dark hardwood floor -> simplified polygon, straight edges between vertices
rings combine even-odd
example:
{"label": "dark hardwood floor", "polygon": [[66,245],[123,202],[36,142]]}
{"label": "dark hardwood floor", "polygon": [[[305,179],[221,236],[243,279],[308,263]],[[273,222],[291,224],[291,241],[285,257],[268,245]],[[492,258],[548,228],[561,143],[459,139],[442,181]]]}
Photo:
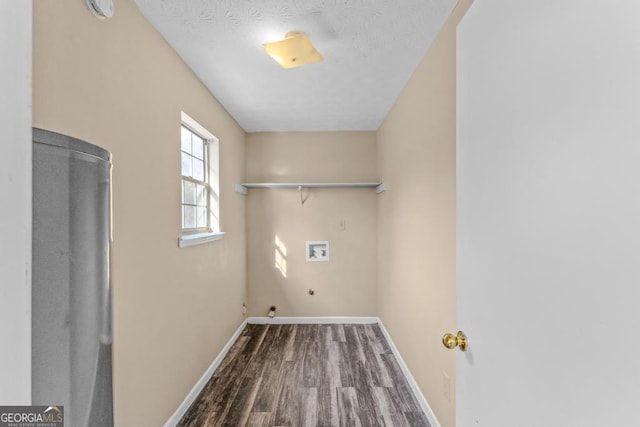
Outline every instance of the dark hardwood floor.
{"label": "dark hardwood floor", "polygon": [[302,325],[250,325],[245,329],[205,387],[178,424],[182,427],[207,426],[363,426],[430,426],[418,404],[378,325],[346,324]]}

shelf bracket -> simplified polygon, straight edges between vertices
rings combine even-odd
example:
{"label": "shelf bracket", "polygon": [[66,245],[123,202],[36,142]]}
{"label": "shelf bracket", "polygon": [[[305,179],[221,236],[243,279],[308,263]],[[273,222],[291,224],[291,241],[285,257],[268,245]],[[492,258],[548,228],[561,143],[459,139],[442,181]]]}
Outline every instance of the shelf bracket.
{"label": "shelf bracket", "polygon": [[377,195],[378,194],[382,193],[386,191],[386,187],[384,183],[381,183],[375,187],[375,191]]}
{"label": "shelf bracket", "polygon": [[243,195],[247,195],[248,193],[248,188],[245,186],[241,184],[235,184],[235,192]]}

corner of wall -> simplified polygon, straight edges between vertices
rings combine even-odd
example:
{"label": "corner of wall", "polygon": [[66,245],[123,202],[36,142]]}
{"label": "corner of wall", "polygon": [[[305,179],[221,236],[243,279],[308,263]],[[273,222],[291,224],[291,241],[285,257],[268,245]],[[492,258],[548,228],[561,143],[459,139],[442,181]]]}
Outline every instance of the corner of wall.
{"label": "corner of wall", "polygon": [[[456,27],[473,0],[460,0],[377,132],[378,166],[381,178],[390,189],[378,199],[378,303],[379,315],[399,349],[422,391],[443,426],[455,426],[455,357],[453,352],[444,351],[440,340],[443,333],[454,328],[456,319],[455,272],[455,203],[456,143],[455,126],[456,68]],[[447,398],[443,395],[443,381],[449,381],[450,392]],[[421,338],[416,339],[416,330]]]}

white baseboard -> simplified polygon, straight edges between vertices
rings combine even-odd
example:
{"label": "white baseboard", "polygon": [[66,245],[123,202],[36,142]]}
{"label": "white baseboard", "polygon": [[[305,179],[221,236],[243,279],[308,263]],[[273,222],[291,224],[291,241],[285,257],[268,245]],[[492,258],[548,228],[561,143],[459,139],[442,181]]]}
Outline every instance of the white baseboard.
{"label": "white baseboard", "polygon": [[200,393],[222,361],[232,346],[236,341],[248,323],[248,319],[245,319],[225,345],[209,367],[191,390],[184,400],[165,424],[164,427],[175,427],[180,420]]}
{"label": "white baseboard", "polygon": [[341,324],[370,324],[379,323],[380,319],[376,317],[276,317],[271,318],[269,317],[249,317],[246,321],[250,324]]}
{"label": "white baseboard", "polygon": [[415,380],[379,317],[276,317],[272,318],[266,317],[248,317],[239,327],[206,371],[194,386],[185,399],[165,424],[164,427],[175,427],[209,380],[247,324],[366,324],[379,324],[381,330],[392,351],[420,406],[432,427],[442,427],[418,386]]}
{"label": "white baseboard", "polygon": [[431,426],[432,427],[441,427],[441,425],[420,389],[410,371],[392,340],[388,332],[379,318],[378,320],[379,326],[393,353],[418,402],[426,416]]}

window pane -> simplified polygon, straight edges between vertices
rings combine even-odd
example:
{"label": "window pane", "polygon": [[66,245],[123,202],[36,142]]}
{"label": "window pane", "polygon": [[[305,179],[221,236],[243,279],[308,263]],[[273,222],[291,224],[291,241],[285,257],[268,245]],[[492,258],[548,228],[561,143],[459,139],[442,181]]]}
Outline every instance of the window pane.
{"label": "window pane", "polygon": [[196,203],[196,184],[192,182],[187,181],[183,181],[183,203],[186,204],[191,204],[195,205]]}
{"label": "window pane", "polygon": [[183,122],[181,128],[181,161],[182,183],[182,225],[186,234],[199,230],[209,229],[219,231],[218,217],[219,213],[219,204],[217,192],[219,191],[218,162],[218,140],[207,132],[201,134],[192,130],[199,129],[199,125],[183,115]]}
{"label": "window pane", "polygon": [[182,154],[181,152],[182,158],[182,175],[185,176],[192,177],[193,174],[192,169],[192,158],[190,155],[183,152]]}
{"label": "window pane", "polygon": [[183,228],[196,228],[196,208],[192,206],[183,206]]}
{"label": "window pane", "polygon": [[204,181],[204,162],[201,160],[194,158],[193,159],[193,178],[200,181]]}
{"label": "window pane", "polygon": [[183,126],[181,129],[181,150],[187,153],[192,153],[191,142],[191,137],[192,133],[185,127]]}
{"label": "window pane", "polygon": [[204,159],[204,140],[196,135],[192,133],[192,145],[193,149],[192,153],[194,157],[196,157],[200,159]]}
{"label": "window pane", "polygon": [[207,194],[206,187],[202,185],[196,185],[196,204],[200,206],[206,206],[207,204],[206,196]]}
{"label": "window pane", "polygon": [[197,227],[199,228],[203,228],[207,226],[207,221],[206,217],[207,211],[205,207],[198,207],[197,210]]}

